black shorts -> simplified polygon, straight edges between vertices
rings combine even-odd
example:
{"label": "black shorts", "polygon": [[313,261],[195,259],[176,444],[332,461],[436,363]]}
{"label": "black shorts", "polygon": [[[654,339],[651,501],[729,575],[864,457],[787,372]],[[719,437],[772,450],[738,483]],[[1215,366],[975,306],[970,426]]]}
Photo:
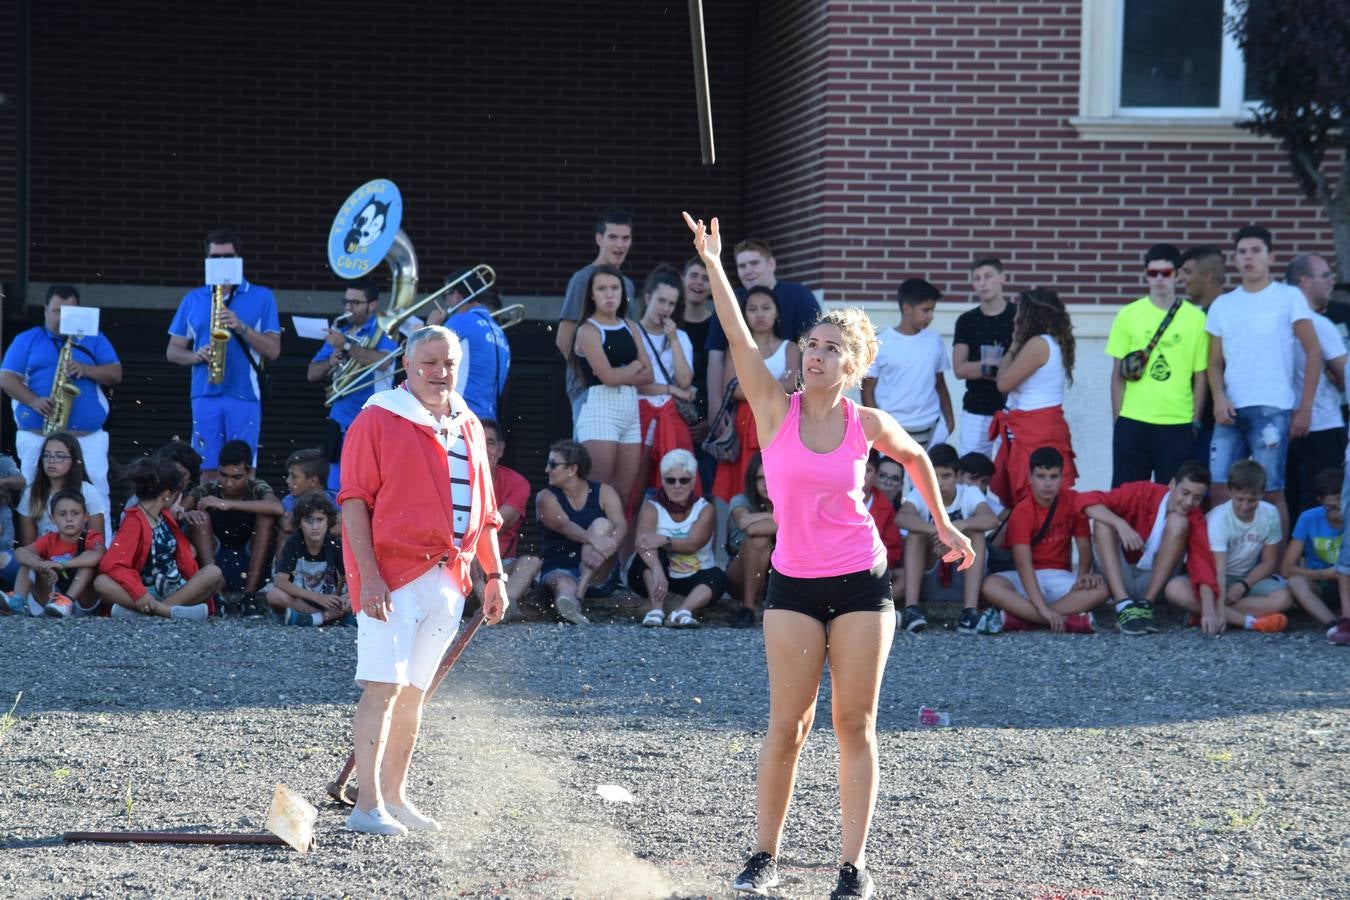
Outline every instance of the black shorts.
{"label": "black shorts", "polygon": [[[683,577],[674,577],[669,574],[669,564],[666,550],[660,549],[659,553],[662,569],[667,574],[669,592],[686,596],[699,586],[707,586],[712,594],[711,602],[716,603],[725,592],[726,580],[725,572],[719,567],[714,566]],[[639,554],[634,554],[628,574],[628,583],[630,590],[644,598],[649,597],[643,574],[648,568]]]}
{"label": "black shorts", "polygon": [[770,572],[765,601],[765,610],[777,609],[794,611],[810,616],[827,625],[833,618],[849,612],[895,612],[887,564],[883,561],[871,569],[841,575],[816,578],[794,578],[775,571]]}

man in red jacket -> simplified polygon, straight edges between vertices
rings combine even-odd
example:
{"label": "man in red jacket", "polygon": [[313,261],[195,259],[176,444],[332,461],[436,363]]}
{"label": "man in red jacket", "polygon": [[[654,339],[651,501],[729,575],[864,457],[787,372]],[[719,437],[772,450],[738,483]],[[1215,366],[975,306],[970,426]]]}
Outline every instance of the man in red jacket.
{"label": "man in red jacket", "polygon": [[[1162,595],[1184,590],[1189,595],[1195,588],[1217,594],[1217,578],[1204,515],[1201,506],[1211,481],[1207,468],[1193,460],[1185,462],[1166,486],[1150,482],[1129,482],[1107,492],[1085,492],[1078,495],[1078,508],[1096,523],[1093,532],[1096,557],[1116,608],[1118,631],[1132,636],[1158,632],[1152,606]],[[1189,579],[1176,577],[1184,553]]]}
{"label": "man in red jacket", "polygon": [[425,691],[458,627],[475,559],[486,574],[482,604],[487,623],[499,622],[504,614],[507,590],[496,537],[500,524],[482,426],[453,387],[462,352],[455,334],[442,326],[424,326],[409,336],[403,355],[408,378],[403,388],[374,393],[347,431],[342,452],[340,494],[346,571],[358,623],[356,680],[363,688],[352,725],[360,799],[347,821],[349,830],[393,836],[412,830],[439,830],[440,824],[416,810],[405,794],[407,774],[419,727]]}

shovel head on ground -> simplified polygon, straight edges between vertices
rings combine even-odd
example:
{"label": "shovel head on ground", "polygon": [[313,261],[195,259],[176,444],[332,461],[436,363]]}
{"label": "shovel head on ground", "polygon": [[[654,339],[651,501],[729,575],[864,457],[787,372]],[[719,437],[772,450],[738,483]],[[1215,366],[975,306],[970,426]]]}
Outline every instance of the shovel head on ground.
{"label": "shovel head on ground", "polygon": [[302,853],[312,849],[314,841],[314,828],[319,811],[303,797],[282,783],[277,783],[268,812],[265,826],[267,831],[279,837],[295,850]]}

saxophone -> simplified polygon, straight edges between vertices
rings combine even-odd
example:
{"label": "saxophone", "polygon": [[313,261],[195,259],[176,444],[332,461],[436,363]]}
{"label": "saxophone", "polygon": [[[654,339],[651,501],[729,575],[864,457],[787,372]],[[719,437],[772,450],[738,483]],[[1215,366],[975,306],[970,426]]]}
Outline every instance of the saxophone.
{"label": "saxophone", "polygon": [[218,385],[224,381],[227,350],[231,334],[222,321],[225,305],[225,285],[213,285],[212,290],[212,304],[210,328],[210,338],[211,356],[208,362],[208,379],[211,384]]}
{"label": "saxophone", "polygon": [[46,436],[65,431],[75,399],[80,395],[81,390],[72,383],[67,370],[71,359],[73,342],[75,338],[71,335],[67,337],[59,353],[56,368],[56,372],[49,397],[52,407],[51,413],[44,421],[42,433]]}

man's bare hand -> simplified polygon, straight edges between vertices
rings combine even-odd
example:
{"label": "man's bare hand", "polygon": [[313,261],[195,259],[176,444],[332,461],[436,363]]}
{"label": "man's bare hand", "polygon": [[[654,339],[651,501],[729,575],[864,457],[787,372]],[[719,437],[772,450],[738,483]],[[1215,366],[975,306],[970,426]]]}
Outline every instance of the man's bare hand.
{"label": "man's bare hand", "polygon": [[378,573],[372,573],[371,577],[362,577],[361,581],[360,602],[361,610],[374,619],[381,621],[388,621],[388,615],[392,607],[387,585]]}
{"label": "man's bare hand", "polygon": [[509,601],[500,579],[493,578],[486,581],[483,588],[483,610],[485,622],[490,625],[499,623],[504,617]]}

